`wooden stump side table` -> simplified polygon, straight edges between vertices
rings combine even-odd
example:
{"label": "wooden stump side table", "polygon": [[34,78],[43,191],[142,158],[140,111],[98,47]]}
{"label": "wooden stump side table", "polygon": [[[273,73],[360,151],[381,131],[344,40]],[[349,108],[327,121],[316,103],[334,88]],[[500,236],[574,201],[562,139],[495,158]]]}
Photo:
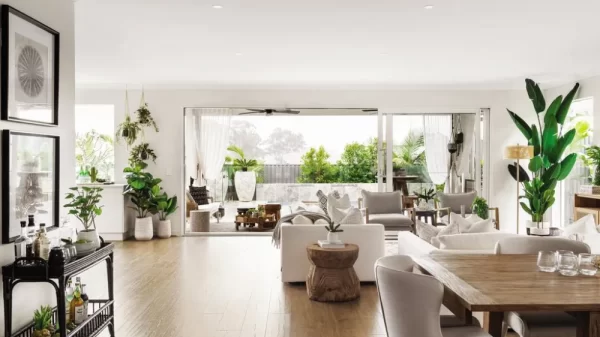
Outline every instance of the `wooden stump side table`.
{"label": "wooden stump side table", "polygon": [[321,302],[339,302],[355,300],[360,296],[360,282],[353,266],[358,257],[359,251],[359,247],[354,244],[346,244],[344,249],[329,249],[321,248],[317,243],[307,246],[308,259],[311,263],[306,283],[307,292],[310,299]]}

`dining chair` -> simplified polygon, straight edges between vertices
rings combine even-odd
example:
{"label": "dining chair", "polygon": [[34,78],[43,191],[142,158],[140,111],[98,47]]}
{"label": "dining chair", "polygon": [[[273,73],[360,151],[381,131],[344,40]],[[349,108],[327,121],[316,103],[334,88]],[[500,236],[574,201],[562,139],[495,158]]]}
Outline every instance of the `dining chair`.
{"label": "dining chair", "polygon": [[394,256],[393,259],[382,258],[377,262],[375,267],[377,287],[385,324],[386,332],[388,337],[413,337],[417,336],[438,337],[491,337],[477,326],[441,327],[440,312],[444,290],[443,285],[433,277],[412,273],[412,259],[407,256]]}
{"label": "dining chair", "polygon": [[[505,313],[502,336],[506,336],[509,327],[513,329],[520,337],[576,337],[576,318],[564,312],[535,312],[525,311],[523,312],[509,312]],[[546,251],[567,250],[572,251],[576,254],[585,253],[590,253],[590,247],[585,243],[563,238],[522,236],[501,239],[496,243],[495,252],[497,255],[504,254],[536,254],[540,251]]]}

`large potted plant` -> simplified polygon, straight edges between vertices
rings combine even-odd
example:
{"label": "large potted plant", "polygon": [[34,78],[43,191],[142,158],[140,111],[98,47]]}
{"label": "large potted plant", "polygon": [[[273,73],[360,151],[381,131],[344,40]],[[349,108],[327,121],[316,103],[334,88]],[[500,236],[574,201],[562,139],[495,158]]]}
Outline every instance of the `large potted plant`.
{"label": "large potted plant", "polygon": [[88,241],[96,249],[100,247],[100,243],[99,236],[96,229],[95,222],[96,216],[102,215],[102,206],[98,205],[102,197],[100,193],[104,189],[96,187],[82,187],[74,187],[70,188],[71,192],[67,193],[66,198],[69,202],[63,206],[69,210],[69,214],[75,216],[82,224],[85,229],[78,232],[78,239]]}
{"label": "large potted plant", "polygon": [[600,186],[600,147],[595,145],[589,146],[591,147],[586,148],[585,152],[587,157],[587,160],[593,164],[594,168],[594,174],[592,180],[592,184],[596,186]]}
{"label": "large potted plant", "polygon": [[157,213],[156,198],[160,193],[160,187],[159,185],[162,180],[158,178],[154,178],[152,174],[144,171],[148,164],[141,162],[132,167],[127,167],[123,170],[126,175],[127,184],[125,188],[124,194],[130,196],[132,203],[136,206],[131,208],[136,210],[137,214],[135,224],[135,236],[136,240],[151,240],[153,236],[153,228],[152,215]]}
{"label": "large potted plant", "polygon": [[242,149],[236,146],[232,145],[227,148],[227,150],[232,152],[238,156],[238,158],[234,158],[227,156],[225,160],[226,163],[232,163],[236,170],[234,178],[234,184],[239,201],[252,201],[254,196],[256,185],[256,174],[253,170],[259,163],[253,159],[247,159]]}
{"label": "large potted plant", "polygon": [[[525,193],[519,198],[526,200],[519,203],[524,211],[531,215],[531,219],[527,225],[529,233],[536,234],[549,234],[549,224],[544,223],[544,216],[547,211],[555,202],[555,189],[558,181],[564,180],[570,173],[577,160],[577,153],[572,153],[565,156],[566,151],[575,138],[576,132],[575,128],[566,130],[565,123],[570,107],[579,87],[578,82],[565,97],[557,96],[547,108],[545,99],[539,85],[530,79],[526,79],[526,86],[527,93],[533,104],[536,113],[537,123],[528,124],[518,115],[507,109],[510,116],[518,128],[525,137],[529,145],[533,146],[534,156],[530,161],[528,167],[532,174],[531,178],[526,174],[521,180]],[[514,179],[517,168],[522,174],[525,170],[513,166],[508,168]]]}
{"label": "large potted plant", "polygon": [[159,223],[158,227],[157,234],[159,238],[169,238],[171,235],[171,221],[167,217],[175,212],[178,208],[177,203],[177,195],[169,198],[167,194],[163,193],[162,195],[156,197],[155,201],[159,217]]}

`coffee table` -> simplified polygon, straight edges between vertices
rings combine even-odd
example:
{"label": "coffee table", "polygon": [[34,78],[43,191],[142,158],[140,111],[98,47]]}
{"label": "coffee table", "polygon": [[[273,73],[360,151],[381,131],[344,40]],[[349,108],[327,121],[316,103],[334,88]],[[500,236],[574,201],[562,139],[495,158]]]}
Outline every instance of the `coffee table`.
{"label": "coffee table", "polygon": [[306,282],[307,292],[310,299],[321,302],[339,302],[355,300],[360,297],[360,282],[353,266],[358,257],[359,251],[359,247],[354,244],[345,244],[345,247],[340,249],[331,249],[321,248],[317,243],[307,246],[308,258],[311,264]]}

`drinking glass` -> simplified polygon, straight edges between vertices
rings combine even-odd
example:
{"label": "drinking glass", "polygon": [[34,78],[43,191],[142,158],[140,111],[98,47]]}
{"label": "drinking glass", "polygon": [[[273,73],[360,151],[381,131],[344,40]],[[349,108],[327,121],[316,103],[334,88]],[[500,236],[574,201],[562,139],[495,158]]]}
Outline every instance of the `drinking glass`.
{"label": "drinking glass", "polygon": [[556,252],[552,251],[539,251],[538,256],[537,265],[539,270],[545,272],[555,272],[557,267],[557,256]]}
{"label": "drinking glass", "polygon": [[571,252],[567,252],[565,253],[560,253],[558,257],[558,269],[560,274],[566,276],[576,276],[578,273],[578,259],[576,255]]}
{"label": "drinking glass", "polygon": [[583,254],[579,254],[579,260],[578,258],[579,268],[579,272],[583,275],[590,276],[594,276],[597,272],[598,269],[595,263],[596,256],[591,254],[585,254],[581,253]]}

